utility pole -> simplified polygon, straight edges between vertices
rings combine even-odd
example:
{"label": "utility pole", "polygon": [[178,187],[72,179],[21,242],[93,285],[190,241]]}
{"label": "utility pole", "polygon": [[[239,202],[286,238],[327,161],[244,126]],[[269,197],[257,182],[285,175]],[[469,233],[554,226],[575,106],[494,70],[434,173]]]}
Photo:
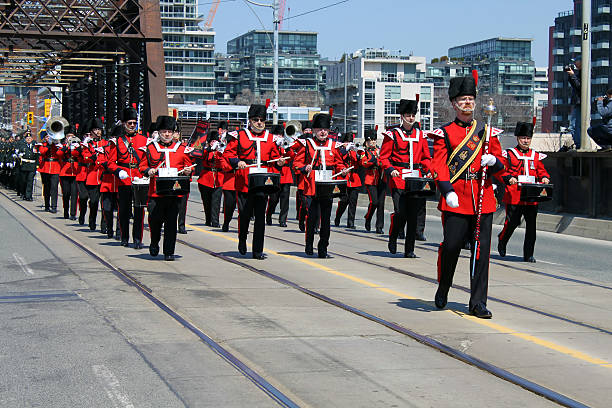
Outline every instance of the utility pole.
{"label": "utility pole", "polygon": [[278,96],[279,92],[278,85],[278,75],[279,53],[279,23],[280,25],[279,16],[279,0],[274,0],[273,3],[274,34],[274,55],[273,78],[274,96],[273,119],[273,124],[278,124]]}
{"label": "utility pole", "polygon": [[347,71],[348,65],[348,56],[345,52],[344,57],[344,134],[348,133],[347,132],[347,121],[348,111],[347,106],[348,100],[347,96],[348,78],[348,69]]}
{"label": "utility pole", "polygon": [[591,95],[591,6],[591,0],[582,0],[582,48],[581,91],[581,144],[581,150],[587,151],[591,150],[591,145],[587,130],[590,125]]}

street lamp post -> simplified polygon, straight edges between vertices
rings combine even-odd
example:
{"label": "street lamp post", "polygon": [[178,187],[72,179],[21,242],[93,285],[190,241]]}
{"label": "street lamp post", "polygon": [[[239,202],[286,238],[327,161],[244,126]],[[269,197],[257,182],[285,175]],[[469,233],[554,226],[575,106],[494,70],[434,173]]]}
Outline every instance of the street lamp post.
{"label": "street lamp post", "polygon": [[590,139],[587,132],[590,125],[591,93],[591,34],[591,1],[582,1],[582,47],[581,92],[581,115],[579,120],[581,121],[581,133],[579,136],[581,139],[581,150],[591,150]]}

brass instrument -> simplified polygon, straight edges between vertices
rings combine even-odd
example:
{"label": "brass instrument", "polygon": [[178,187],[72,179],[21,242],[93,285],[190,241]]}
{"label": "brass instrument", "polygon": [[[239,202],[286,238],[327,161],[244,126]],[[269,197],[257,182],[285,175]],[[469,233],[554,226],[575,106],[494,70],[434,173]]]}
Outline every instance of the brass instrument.
{"label": "brass instrument", "polygon": [[49,138],[56,142],[58,142],[65,137],[64,131],[69,125],[68,121],[64,118],[59,116],[54,116],[56,117],[51,117],[47,120],[46,124],[46,128]]}

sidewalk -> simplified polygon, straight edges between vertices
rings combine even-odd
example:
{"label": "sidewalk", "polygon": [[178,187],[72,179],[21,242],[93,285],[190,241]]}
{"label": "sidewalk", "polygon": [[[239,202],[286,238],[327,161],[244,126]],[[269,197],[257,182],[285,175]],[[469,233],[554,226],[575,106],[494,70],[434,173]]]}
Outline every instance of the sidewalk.
{"label": "sidewalk", "polygon": [[[581,217],[570,214],[552,214],[539,212],[537,220],[537,230],[588,238],[612,241],[612,220]],[[427,201],[427,215],[439,217],[440,213],[437,209],[437,201]],[[501,225],[504,223],[505,213],[504,207],[502,205],[494,215],[493,223]],[[367,208],[369,202],[367,194],[359,194],[358,206]],[[385,201],[385,207],[387,211],[393,212],[393,203],[390,197],[387,197]],[[291,197],[295,197],[295,187],[292,186]]]}

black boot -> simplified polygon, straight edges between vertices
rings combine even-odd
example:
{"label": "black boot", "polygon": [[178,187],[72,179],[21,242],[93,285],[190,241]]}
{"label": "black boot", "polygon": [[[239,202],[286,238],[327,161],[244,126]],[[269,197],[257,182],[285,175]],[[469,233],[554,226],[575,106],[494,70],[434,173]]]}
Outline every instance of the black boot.
{"label": "black boot", "polygon": [[365,224],[365,228],[367,232],[371,231],[371,219],[367,219],[366,217]]}

